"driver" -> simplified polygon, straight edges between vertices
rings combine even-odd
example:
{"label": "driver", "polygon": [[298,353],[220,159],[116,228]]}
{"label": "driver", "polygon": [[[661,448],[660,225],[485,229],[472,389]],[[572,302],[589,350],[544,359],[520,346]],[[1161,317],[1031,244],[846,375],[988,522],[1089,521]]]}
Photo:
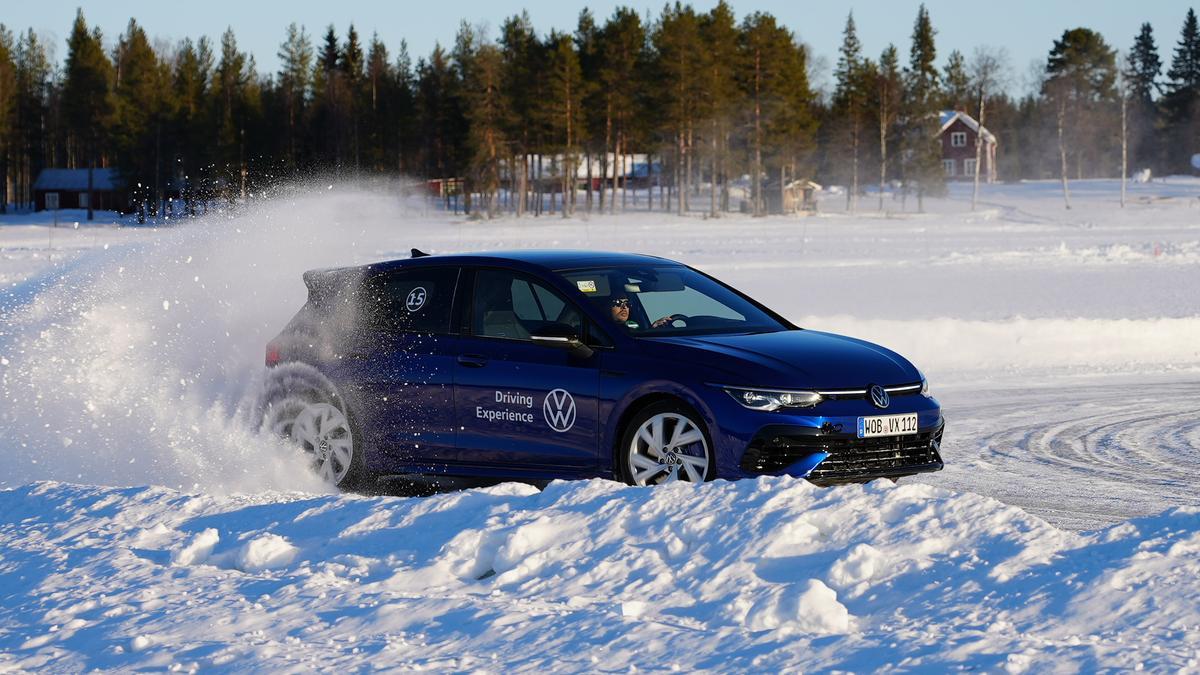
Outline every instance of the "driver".
{"label": "driver", "polygon": [[613,297],[611,301],[611,317],[613,321],[624,325],[629,319],[630,315],[630,299],[625,295]]}
{"label": "driver", "polygon": [[[610,310],[612,321],[622,324],[628,324],[630,316],[630,298],[626,295],[620,295],[612,298]],[[651,327],[656,328],[666,326],[672,323],[679,315],[669,315],[652,322]]]}

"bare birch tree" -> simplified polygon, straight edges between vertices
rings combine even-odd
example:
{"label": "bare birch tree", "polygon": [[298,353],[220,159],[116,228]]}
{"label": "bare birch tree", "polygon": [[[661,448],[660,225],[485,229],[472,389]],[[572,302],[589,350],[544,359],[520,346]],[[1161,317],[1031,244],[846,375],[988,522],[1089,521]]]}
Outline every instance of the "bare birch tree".
{"label": "bare birch tree", "polygon": [[1121,174],[1120,205],[1122,209],[1126,206],[1126,199],[1128,172],[1128,112],[1129,90],[1128,74],[1132,71],[1133,65],[1130,61],[1128,53],[1120,59],[1123,66],[1118,71],[1116,84],[1117,88],[1117,93],[1120,99],[1120,129],[1121,151]]}
{"label": "bare birch tree", "polygon": [[[978,102],[977,113],[978,131],[975,144],[975,160],[971,206],[973,212],[977,207],[983,150],[987,97],[1005,84],[1007,69],[1007,53],[1004,49],[982,46],[975,49],[969,69],[971,84]],[[989,154],[988,161],[989,174],[994,173],[994,156]]]}
{"label": "bare birch tree", "polygon": [[889,138],[892,127],[898,116],[900,101],[903,85],[897,51],[894,45],[889,45],[881,56],[877,78],[878,84],[880,163],[879,194],[879,211],[884,210],[884,187],[887,181]]}

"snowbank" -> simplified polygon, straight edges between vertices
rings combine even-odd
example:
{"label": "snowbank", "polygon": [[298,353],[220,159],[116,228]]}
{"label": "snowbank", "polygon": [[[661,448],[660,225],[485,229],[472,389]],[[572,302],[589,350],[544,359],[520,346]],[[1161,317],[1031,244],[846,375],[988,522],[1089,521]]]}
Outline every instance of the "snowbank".
{"label": "snowbank", "polygon": [[868,318],[840,315],[800,317],[799,326],[848,335],[885,345],[902,354],[931,374],[953,377],[963,373],[974,378],[1027,370],[1084,369],[1095,372],[1164,370],[1200,367],[1200,317],[1140,319],[1054,318],[1017,318],[999,321],[976,321],[945,317],[907,321]]}
{"label": "snowbank", "polygon": [[1181,509],[1085,535],[1068,533],[996,500],[924,486],[883,483],[826,490],[783,478],[642,489],[598,481],[551,484],[544,492],[514,484],[419,499],[274,494],[221,498],[156,488],[111,489],[42,482],[0,492],[0,594],[0,667],[55,671],[236,666],[238,670],[383,667],[491,672],[656,669],[754,671],[901,668],[995,670],[1195,669],[1200,645],[1200,511]]}

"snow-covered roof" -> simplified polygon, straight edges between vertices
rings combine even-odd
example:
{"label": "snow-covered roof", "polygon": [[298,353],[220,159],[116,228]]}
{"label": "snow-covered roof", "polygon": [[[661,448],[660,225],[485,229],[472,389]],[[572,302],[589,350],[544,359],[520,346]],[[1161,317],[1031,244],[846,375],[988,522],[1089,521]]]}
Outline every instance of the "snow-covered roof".
{"label": "snow-covered roof", "polygon": [[[50,168],[41,170],[32,189],[37,190],[87,191],[88,187],[88,169],[71,169]],[[124,184],[115,168],[95,168],[93,172],[93,191],[110,191],[120,189]]]}
{"label": "snow-covered roof", "polygon": [[965,112],[952,110],[946,110],[940,112],[940,118],[941,126],[938,134],[939,136],[946,131],[951,124],[957,119],[961,120],[974,132],[981,135],[987,143],[997,143],[996,137],[984,126],[980,132],[981,127],[977,121]]}

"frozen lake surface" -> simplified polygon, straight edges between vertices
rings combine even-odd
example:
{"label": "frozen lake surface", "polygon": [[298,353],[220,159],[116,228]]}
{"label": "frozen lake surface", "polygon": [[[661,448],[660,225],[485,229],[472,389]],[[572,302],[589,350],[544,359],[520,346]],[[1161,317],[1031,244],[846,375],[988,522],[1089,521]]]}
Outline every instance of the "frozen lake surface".
{"label": "frozen lake surface", "polygon": [[[55,670],[216,667],[227,670],[394,667],[485,671],[673,669],[915,669],[1200,669],[1200,494],[1200,180],[1180,178],[1130,186],[1130,204],[1120,209],[1116,181],[1076,182],[1067,212],[1053,182],[987,186],[975,213],[961,188],[917,215],[889,197],[883,213],[869,197],[850,215],[835,195],[811,218],[687,217],[637,211],[615,216],[472,221],[352,187],[278,198],[169,228],[49,225],[44,215],[0,217],[0,443],[7,460],[0,495],[0,667]],[[943,472],[891,484],[823,490],[786,478],[642,491],[599,481],[555,484],[542,493],[517,484],[424,498],[332,495],[282,448],[244,423],[267,342],[304,301],[303,270],[407,256],[410,247],[436,252],[553,247],[621,250],[676,258],[730,282],[803,326],[880,341],[923,368],[947,416]]]}

